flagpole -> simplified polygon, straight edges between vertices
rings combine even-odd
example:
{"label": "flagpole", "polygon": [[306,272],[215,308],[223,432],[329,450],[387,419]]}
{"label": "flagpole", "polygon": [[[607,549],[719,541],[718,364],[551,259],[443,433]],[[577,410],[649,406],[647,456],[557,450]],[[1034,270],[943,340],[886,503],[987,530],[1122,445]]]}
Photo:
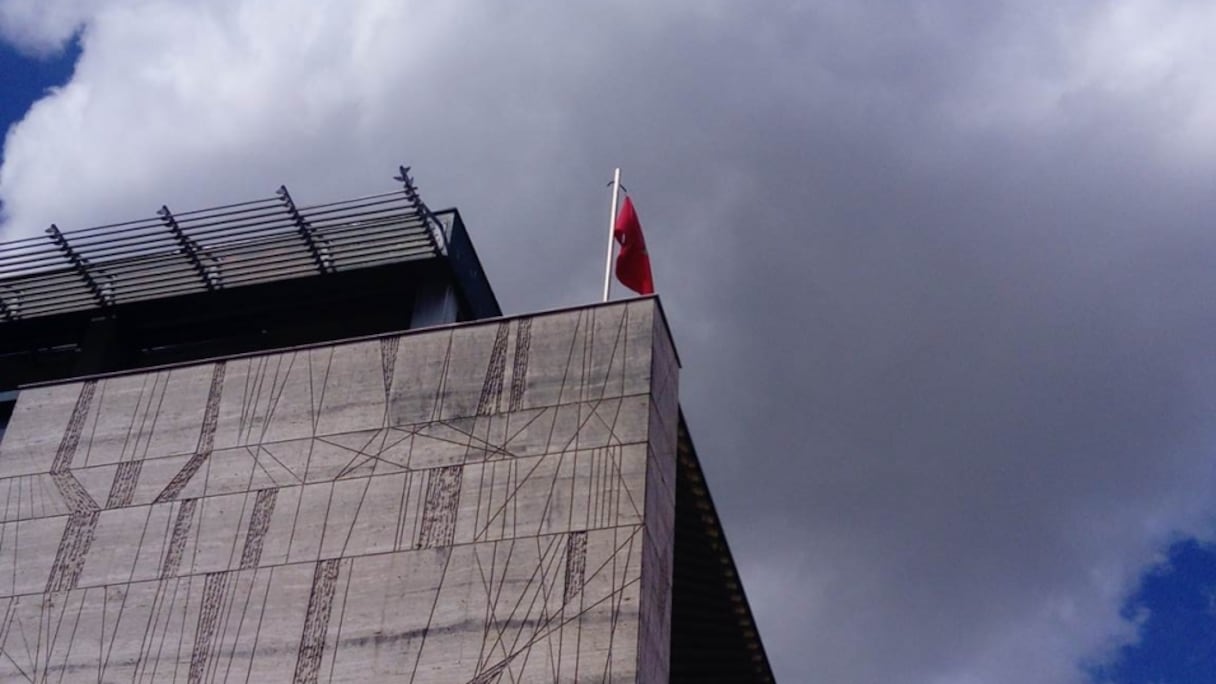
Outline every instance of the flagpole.
{"label": "flagpole", "polygon": [[617,216],[621,171],[619,167],[614,172],[612,198],[608,236],[608,244],[606,260],[603,295],[603,302],[609,301],[610,286],[611,280],[611,270],[615,225]]}

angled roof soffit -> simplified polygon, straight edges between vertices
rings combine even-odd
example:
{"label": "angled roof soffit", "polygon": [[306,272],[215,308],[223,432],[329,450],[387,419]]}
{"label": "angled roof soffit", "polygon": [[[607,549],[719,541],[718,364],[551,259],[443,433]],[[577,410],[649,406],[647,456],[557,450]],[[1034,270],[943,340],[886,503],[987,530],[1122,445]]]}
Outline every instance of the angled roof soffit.
{"label": "angled roof soffit", "polygon": [[736,566],[723,530],[682,412],[679,418],[675,551],[673,565],[672,682],[731,681],[766,683],[775,680]]}

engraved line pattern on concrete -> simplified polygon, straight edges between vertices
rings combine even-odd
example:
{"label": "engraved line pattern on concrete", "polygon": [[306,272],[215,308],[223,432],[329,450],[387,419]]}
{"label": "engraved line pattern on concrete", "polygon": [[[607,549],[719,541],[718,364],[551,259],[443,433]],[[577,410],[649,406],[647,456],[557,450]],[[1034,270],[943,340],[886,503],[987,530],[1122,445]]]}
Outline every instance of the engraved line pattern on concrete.
{"label": "engraved line pattern on concrete", "polygon": [[[152,373],[150,378],[145,377],[135,409],[132,413],[124,439],[121,460],[139,460],[146,455],[151,445],[151,438],[164,401],[170,373]],[[152,385],[151,391],[146,391],[149,379]]]}
{"label": "engraved line pattern on concrete", "polygon": [[417,546],[421,548],[428,548],[451,545],[454,537],[463,470],[463,466],[448,466],[428,471],[427,490],[419,531]]}
{"label": "engraved line pattern on concrete", "polygon": [[155,499],[157,503],[170,501],[176,498],[199,470],[207,458],[212,452],[217,424],[221,396],[225,374],[226,362],[220,362],[215,364],[203,417],[202,427],[196,452],[170,481]]}
{"label": "engraved line pattern on concrete", "polygon": [[75,513],[83,513],[96,511],[100,508],[97,503],[71,472],[65,471],[54,472],[50,475],[69,509]]}
{"label": "engraved line pattern on concrete", "polygon": [[506,322],[498,324],[495,338],[487,368],[477,408],[476,414],[480,416],[486,416],[500,411],[504,379],[510,324]]}
{"label": "engraved line pattern on concrete", "polygon": [[517,411],[523,408],[523,398],[527,383],[527,374],[531,343],[531,336],[532,318],[521,318],[516,321],[516,338],[512,374],[512,381],[509,405],[509,411]]}
{"label": "engraved line pattern on concrete", "polygon": [[[395,538],[400,540],[409,539],[418,539],[417,534],[412,534],[421,526],[420,519],[410,500],[415,501],[421,498],[417,496],[420,481],[426,481],[433,503],[426,516],[422,516],[432,524],[443,516],[443,506],[435,506],[434,501],[438,499],[434,489],[444,490],[444,477],[447,481],[447,487],[456,488],[456,475],[454,467],[447,467],[447,472],[440,472],[444,469],[432,469],[410,473],[401,473],[400,483],[401,491],[400,497],[407,500],[394,510],[401,516],[395,518],[394,524],[401,532]],[[514,521],[518,516],[518,491],[522,486],[522,482],[535,479],[534,475],[521,478],[513,472],[517,470],[517,461],[500,461],[477,469],[482,471],[499,470],[507,473],[505,480],[490,483],[495,487],[485,489],[486,502],[493,506],[495,511],[490,517],[496,519],[494,534],[490,538],[518,537],[522,534],[532,534],[521,530]],[[169,545],[169,565],[174,566],[174,556],[181,554],[181,550],[193,548],[187,544],[187,532],[197,532],[197,528],[191,528],[191,516],[201,501],[192,499],[187,501],[185,508],[179,509],[179,515],[176,521],[176,531],[164,537],[171,537]],[[344,525],[337,527],[340,523],[334,522],[327,523],[327,535],[333,533],[334,538],[344,538],[343,549],[348,548],[351,531],[376,513],[368,510],[366,517],[357,505],[354,515],[347,514]],[[580,481],[593,484],[586,493],[570,492],[562,495],[567,498],[571,494],[587,495],[586,505],[576,504],[589,511],[595,510],[595,500],[603,486],[594,482],[602,482],[602,478],[593,481],[585,477]],[[566,488],[570,485],[563,482],[563,470],[554,471],[550,469],[545,478],[545,485],[550,499],[556,495],[556,487]],[[361,500],[371,486],[370,481],[381,481],[384,476],[377,476],[370,478],[360,478],[362,485],[355,489]],[[231,544],[243,544],[249,536],[247,532],[246,536],[236,535]],[[254,522],[253,529],[252,544],[257,544],[259,524]],[[533,471],[546,461],[537,458],[530,458]],[[259,495],[263,500],[260,505],[265,505],[271,494],[271,489]],[[248,497],[250,508],[254,506],[258,493],[254,492]],[[350,551],[355,554],[367,553],[367,549],[357,546]],[[616,520],[607,520],[600,527],[619,525]],[[245,494],[227,494],[225,497],[247,499]],[[191,571],[191,575],[209,570],[220,570],[214,567]],[[472,540],[485,539],[485,528],[482,533],[476,534]],[[165,525],[169,525],[173,516],[162,516],[165,521]],[[459,496],[454,490],[450,490],[449,497],[455,499]],[[155,506],[142,506],[148,511],[145,517],[151,514],[151,510]],[[482,486],[474,490],[478,496],[483,495]],[[412,546],[402,546],[400,542],[391,547],[398,549]],[[295,489],[294,499],[299,497],[298,489]],[[245,556],[233,556],[233,562]],[[234,569],[239,566],[226,566],[222,567]],[[221,509],[230,504],[219,504]],[[603,471],[602,466],[598,468],[594,470]],[[582,452],[582,454],[591,454],[591,452]],[[241,520],[250,520],[243,516]],[[277,494],[283,490],[275,490]],[[403,529],[409,529],[409,534]],[[613,452],[618,449],[609,449]],[[327,494],[326,500],[330,499]]]}
{"label": "engraved line pattern on concrete", "polygon": [[210,453],[213,448],[218,419],[221,396],[226,369],[226,362],[218,362],[214,366],[202,423],[199,441],[198,451],[202,453]]}
{"label": "engraved line pattern on concrete", "polygon": [[[606,602],[614,606],[613,620],[619,618],[619,593],[638,580],[617,570],[622,549],[628,555],[640,526],[587,579],[606,576],[611,581],[610,596],[598,596],[575,615],[552,603],[554,578],[562,573],[567,537],[561,534],[528,541],[479,545],[477,549],[493,546],[500,573],[487,592],[486,603],[493,606],[482,650],[520,667],[526,666],[529,646],[542,642],[553,648],[552,640],[561,636],[557,629],[571,621],[577,627],[579,615],[592,616],[592,609]],[[153,583],[158,587],[173,587],[163,605],[169,608],[155,630],[151,644],[140,648],[142,669],[163,673],[190,668],[205,681],[212,680],[227,646],[220,646],[229,628],[235,597],[222,583],[224,577],[233,577],[236,573],[210,573],[203,577],[202,599],[192,598],[191,577]],[[334,600],[326,586],[325,572],[337,573],[339,558],[310,565],[318,598],[309,600],[312,625],[308,631],[317,638],[299,643],[312,645],[324,651],[322,622],[331,619],[324,613],[326,603]],[[101,642],[103,649],[113,648],[115,626],[126,623],[120,617],[107,621],[109,638]],[[120,597],[149,587],[146,583],[108,588]],[[519,543],[537,544],[535,556],[516,550]],[[426,631],[444,624],[436,622],[434,612],[426,623]],[[498,659],[491,657],[482,662],[486,668],[493,667]],[[449,584],[441,579],[439,593]],[[193,628],[187,628],[182,620],[188,618]],[[256,611],[264,610],[265,605],[252,607]],[[223,611],[215,612],[222,603]],[[352,642],[339,640],[339,645]],[[111,666],[103,664],[103,672]]]}
{"label": "engraved line pattern on concrete", "polygon": [[198,452],[191,456],[184,466],[174,476],[155,499],[153,503],[161,503],[174,500],[181,492],[201,467],[209,454],[205,452]]}
{"label": "engraved line pattern on concrete", "polygon": [[274,510],[278,489],[264,489],[258,491],[251,516],[240,563],[240,569],[253,568],[257,566],[261,557],[265,536],[270,524]]}
{"label": "engraved line pattern on concrete", "polygon": [[[82,386],[64,434],[60,442],[50,469],[51,478],[74,517],[64,532],[48,586],[64,587],[62,582],[67,581],[73,586],[92,540],[92,528],[96,523],[96,516],[91,514],[97,511],[99,506],[70,471],[96,389],[96,381],[85,381]],[[31,488],[30,497],[31,502],[34,494]]]}
{"label": "engraved line pattern on concrete", "polygon": [[74,513],[69,517],[55,557],[47,584],[47,592],[63,591],[75,588],[84,564],[84,559],[92,544],[99,515],[98,510]]}
{"label": "engraved line pattern on concrete", "polygon": [[469,681],[469,684],[497,684],[506,670],[510,660],[504,660],[485,670]]}
{"label": "engraved line pattern on concrete", "polygon": [[564,577],[563,602],[568,603],[581,592],[584,580],[586,561],[587,547],[586,532],[572,532],[567,538],[566,564]]}
{"label": "engraved line pattern on concrete", "polygon": [[204,675],[209,668],[213,652],[213,642],[220,623],[228,572],[216,572],[205,575],[204,586],[196,629],[188,676],[188,684],[200,684],[204,679]]}
{"label": "engraved line pattern on concrete", "polygon": [[[0,679],[123,681],[263,681],[277,673],[300,682],[401,679],[416,682],[596,681],[634,676],[639,600],[645,461],[647,391],[649,318],[634,326],[626,312],[642,303],[426,333],[291,352],[81,384],[80,394],[59,401],[72,415],[48,472],[0,479],[5,523],[0,528],[0,552],[13,555],[13,596],[0,598]],[[47,573],[46,596],[16,581],[27,565]],[[54,556],[36,541],[40,524],[63,534]],[[386,613],[382,607],[404,598],[415,607]]]}
{"label": "engraved line pattern on concrete", "polygon": [[50,470],[53,473],[63,472],[70,468],[76,453],[83,428],[96,388],[97,381],[92,380],[82,383],[81,391],[75,404],[64,435],[60,443]]}
{"label": "engraved line pattern on concrete", "polygon": [[143,464],[143,460],[135,460],[133,461],[125,461],[118,464],[106,504],[106,508],[113,508],[129,506],[133,499],[140,472]]}
{"label": "engraved line pattern on concrete", "polygon": [[537,632],[552,621],[554,615],[547,610],[547,587],[553,584],[549,579],[558,565],[563,544],[559,544],[559,537],[549,537],[543,549],[539,538],[535,540],[538,563],[524,563],[525,572],[530,564],[531,569],[527,582],[519,589],[519,595],[512,601],[510,595],[504,596],[509,590],[507,582],[510,559],[514,556],[515,540],[510,541],[506,567],[501,571],[498,584],[487,597],[489,608],[479,664],[479,668],[487,667],[493,661],[505,666],[515,657],[515,648],[526,633],[533,638]]}
{"label": "engraved line pattern on concrete", "polygon": [[339,571],[340,559],[331,559],[317,563],[312,584],[296,665],[294,679],[295,684],[313,684],[317,682]]}
{"label": "engraved line pattern on concrete", "polygon": [[178,574],[194,516],[197,499],[185,499],[180,502],[161,568],[160,578],[168,578]]}
{"label": "engraved line pattern on concrete", "polygon": [[401,339],[398,337],[383,338],[380,343],[381,361],[385,399],[387,404],[391,392],[393,376]]}
{"label": "engraved line pattern on concrete", "polygon": [[[544,641],[552,654],[554,648],[553,639],[557,639],[557,662],[551,662],[554,682],[559,679],[562,644],[566,625],[574,624],[576,644],[582,635],[582,624],[584,619],[600,613],[600,607],[607,608],[610,625],[610,638],[615,634],[626,592],[640,580],[636,577],[622,572],[627,567],[641,527],[634,529],[623,542],[617,539],[617,531],[613,531],[615,551],[587,576],[587,580],[606,579],[610,582],[610,590],[606,595],[582,603],[577,613],[569,614],[561,609],[546,614],[542,603],[541,614],[512,618],[520,627],[508,648],[501,638],[505,632],[498,631],[499,641],[494,644],[503,659],[487,667],[484,657],[486,644],[479,659],[479,670],[492,672],[501,664],[511,665],[522,660],[521,671],[525,665],[533,646]],[[610,681],[612,660],[610,652],[601,670],[596,670],[594,661],[580,663],[581,649],[575,651],[575,681],[581,681],[585,678],[597,681]],[[553,564],[543,562],[537,567],[540,571],[539,581],[535,576],[526,586],[546,586],[546,568],[552,569]],[[512,681],[522,681],[526,679],[511,672]],[[562,557],[555,553],[550,559],[557,560]],[[552,544],[549,549],[566,547]],[[527,625],[532,626],[529,632],[522,628]],[[624,563],[617,563],[624,555]],[[588,673],[586,677],[579,675],[584,672]],[[520,640],[526,633],[527,639]]]}

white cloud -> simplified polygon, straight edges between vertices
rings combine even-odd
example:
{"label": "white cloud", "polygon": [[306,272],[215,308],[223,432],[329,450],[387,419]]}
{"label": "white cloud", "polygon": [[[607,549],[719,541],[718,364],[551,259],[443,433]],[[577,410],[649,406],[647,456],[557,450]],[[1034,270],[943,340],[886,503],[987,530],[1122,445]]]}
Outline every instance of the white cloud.
{"label": "white cloud", "polygon": [[0,6],[0,36],[19,49],[35,54],[45,54],[60,49],[79,29],[106,0],[57,0],[53,2],[43,2],[39,0],[5,0]]}

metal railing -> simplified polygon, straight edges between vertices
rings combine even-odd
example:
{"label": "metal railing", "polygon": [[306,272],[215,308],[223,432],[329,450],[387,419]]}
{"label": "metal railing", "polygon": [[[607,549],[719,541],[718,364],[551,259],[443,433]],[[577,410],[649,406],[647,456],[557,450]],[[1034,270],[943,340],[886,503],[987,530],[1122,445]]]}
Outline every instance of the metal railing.
{"label": "metal railing", "polygon": [[408,167],[399,168],[404,189],[307,207],[298,207],[285,186],[272,197],[180,213],[163,206],[154,218],[76,230],[62,230],[54,224],[41,236],[0,243],[0,322],[36,317],[314,275],[322,275],[447,254],[447,237],[442,224],[420,199]]}

